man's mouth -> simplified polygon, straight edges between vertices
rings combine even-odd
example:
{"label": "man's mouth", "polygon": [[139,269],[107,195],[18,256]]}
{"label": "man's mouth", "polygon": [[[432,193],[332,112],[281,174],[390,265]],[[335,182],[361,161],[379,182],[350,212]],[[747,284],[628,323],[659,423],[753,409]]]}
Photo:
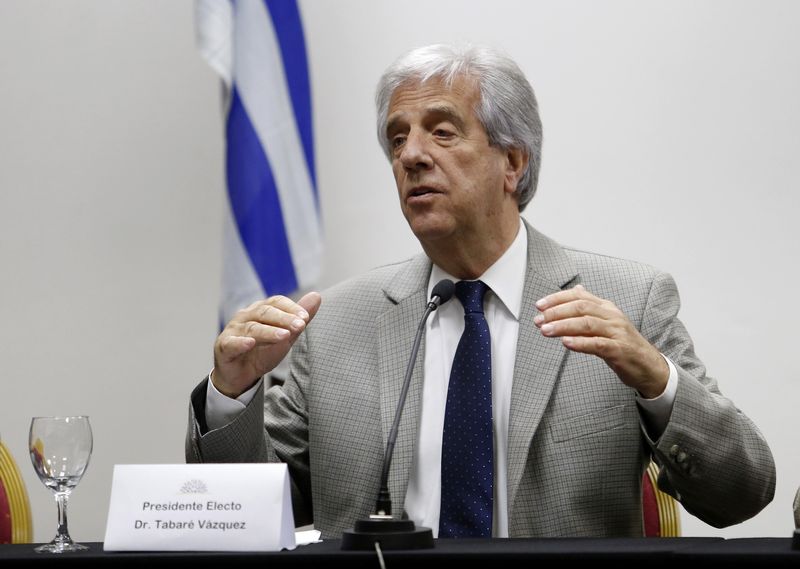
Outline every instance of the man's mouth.
{"label": "man's mouth", "polygon": [[414,198],[436,193],[440,193],[436,189],[429,187],[424,186],[420,187],[413,188],[408,194],[408,198]]}

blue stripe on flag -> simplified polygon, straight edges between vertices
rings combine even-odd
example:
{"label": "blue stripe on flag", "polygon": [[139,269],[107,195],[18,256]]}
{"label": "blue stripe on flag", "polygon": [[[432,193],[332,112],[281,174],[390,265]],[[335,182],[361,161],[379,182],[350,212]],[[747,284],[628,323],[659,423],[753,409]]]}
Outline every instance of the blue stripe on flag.
{"label": "blue stripe on flag", "polygon": [[308,64],[301,18],[296,0],[263,0],[270,15],[281,52],[283,66],[294,111],[295,118],[302,142],[314,194],[318,206],[313,140],[313,132]]}
{"label": "blue stripe on flag", "polygon": [[284,224],[279,197],[269,161],[234,86],[231,96],[231,102],[227,122],[227,177],[229,197],[241,238],[265,290],[270,294],[288,294],[296,290],[298,286]]}

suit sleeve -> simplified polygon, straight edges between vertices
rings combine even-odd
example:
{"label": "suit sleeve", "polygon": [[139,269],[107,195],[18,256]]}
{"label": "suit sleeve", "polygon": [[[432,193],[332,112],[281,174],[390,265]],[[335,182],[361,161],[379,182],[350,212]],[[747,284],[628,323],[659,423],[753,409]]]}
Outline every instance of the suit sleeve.
{"label": "suit sleeve", "polygon": [[228,424],[218,429],[208,431],[205,425],[205,396],[208,378],[199,384],[192,393],[189,411],[189,422],[185,444],[185,455],[187,463],[283,462],[287,464],[291,478],[293,511],[296,525],[305,525],[313,522],[310,481],[308,443],[308,424],[304,397],[300,385],[306,380],[304,375],[305,335],[301,335],[292,351],[292,370],[283,386],[275,386],[265,392],[262,384],[244,411]]}
{"label": "suit sleeve", "polygon": [[714,527],[724,527],[747,520],[762,510],[773,499],[776,477],[773,456],[765,439],[753,422],[727,398],[722,395],[715,380],[707,376],[705,367],[695,354],[691,339],[677,315],[680,304],[677,288],[671,276],[661,273],[654,278],[641,326],[642,334],[674,363],[678,371],[678,387],[669,421],[659,440],[654,442],[644,434],[660,467],[659,487],[680,501],[687,511]]}

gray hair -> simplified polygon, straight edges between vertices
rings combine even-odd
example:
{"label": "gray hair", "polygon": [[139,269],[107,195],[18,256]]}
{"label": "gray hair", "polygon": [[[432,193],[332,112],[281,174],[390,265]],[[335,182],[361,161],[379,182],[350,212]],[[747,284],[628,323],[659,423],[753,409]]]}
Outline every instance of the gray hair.
{"label": "gray hair", "polygon": [[542,127],[534,91],[517,64],[507,56],[492,48],[472,45],[458,46],[438,44],[415,49],[400,57],[385,71],[378,84],[376,95],[378,139],[387,157],[391,160],[392,148],[386,134],[389,104],[392,96],[399,87],[412,82],[424,83],[434,77],[450,87],[456,79],[464,76],[476,79],[480,93],[480,98],[475,113],[486,131],[490,145],[504,149],[517,148],[527,153],[529,159],[527,168],[518,183],[517,188],[519,211],[523,210],[536,191],[540,165],[542,141]]}

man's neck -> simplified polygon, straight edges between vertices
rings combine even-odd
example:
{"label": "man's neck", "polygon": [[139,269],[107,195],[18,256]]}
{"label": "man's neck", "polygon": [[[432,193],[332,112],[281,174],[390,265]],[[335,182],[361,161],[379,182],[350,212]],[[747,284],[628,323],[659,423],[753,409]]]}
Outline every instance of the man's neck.
{"label": "man's neck", "polygon": [[507,223],[498,228],[498,234],[491,236],[477,235],[470,239],[462,236],[441,242],[427,243],[422,243],[423,248],[432,262],[456,278],[469,280],[478,278],[502,256],[512,244],[520,228],[521,220],[517,215],[515,223]]}

